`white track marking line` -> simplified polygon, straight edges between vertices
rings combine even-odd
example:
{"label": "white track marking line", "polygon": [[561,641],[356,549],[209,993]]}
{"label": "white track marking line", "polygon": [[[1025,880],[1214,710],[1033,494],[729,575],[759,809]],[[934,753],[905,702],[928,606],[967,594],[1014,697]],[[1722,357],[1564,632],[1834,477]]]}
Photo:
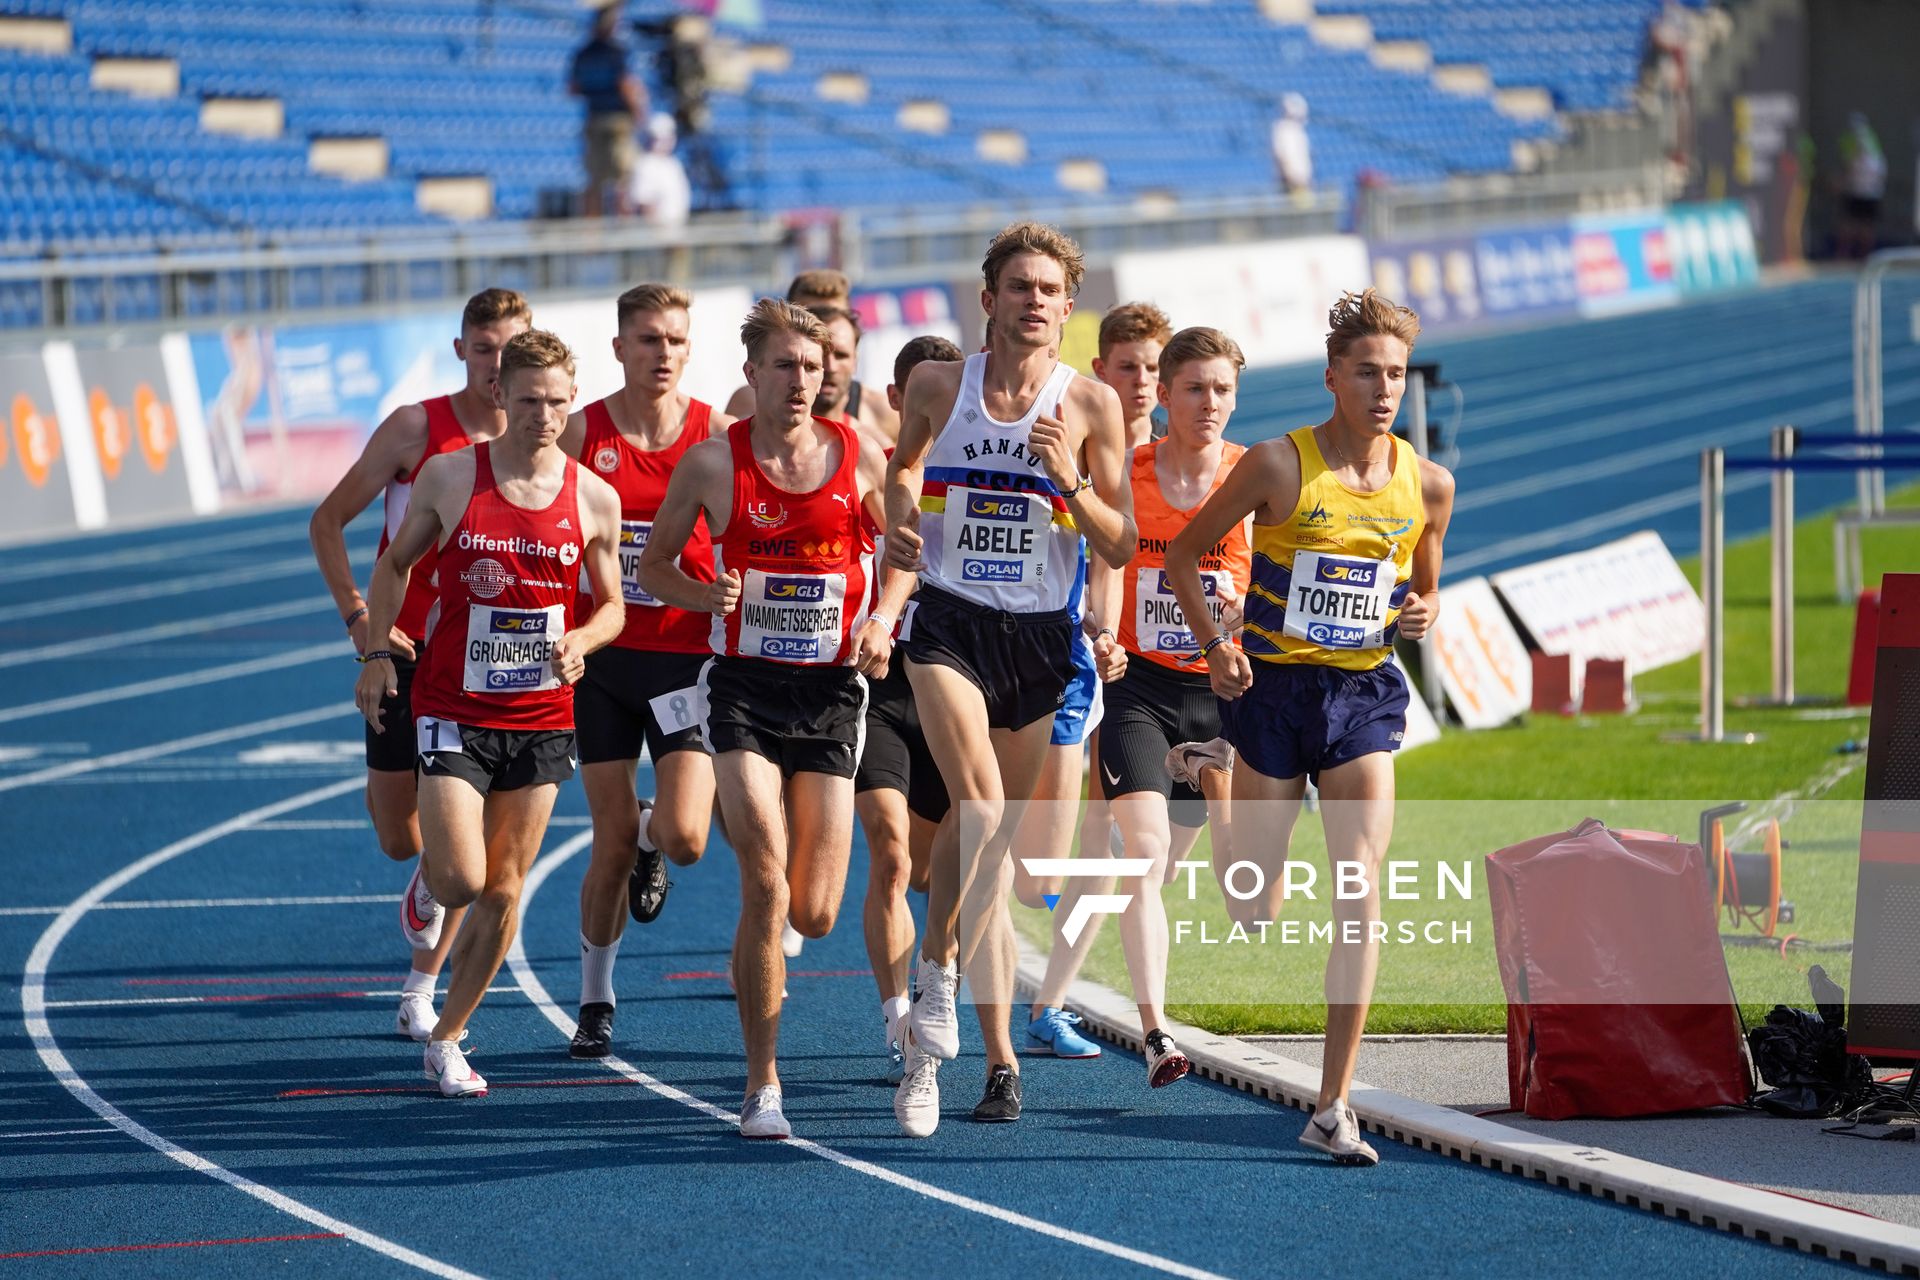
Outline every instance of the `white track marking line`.
{"label": "white track marking line", "polygon": [[16,568],[0,568],[0,584],[16,582],[173,559],[185,554],[226,550],[306,537],[306,524],[304,520],[296,524],[274,525],[241,533],[169,543],[161,543],[118,551],[79,556],[58,560],[44,560]]}
{"label": "white track marking line", "polygon": [[318,788],[239,814],[138,859],[97,883],[61,911],[37,940],[27,961],[21,991],[24,1028],[45,1068],[72,1096],[116,1129],[190,1170],[207,1175],[277,1209],[394,1260],[449,1280],[479,1280],[470,1273],[336,1218],[184,1148],[145,1127],[99,1095],[76,1070],[60,1048],[48,1021],[45,987],[49,966],[61,942],[90,910],[126,884],[177,857],[258,822],[344,795],[363,784],[358,778]]}
{"label": "white track marking line", "polygon": [[[96,911],[125,910],[248,908],[399,903],[400,895],[367,894],[315,896],[208,899],[135,900],[101,902],[94,907]],[[58,915],[65,906],[0,907],[0,917],[16,916]],[[252,830],[271,829],[262,824],[247,829]]]}
{"label": "white track marking line", "polygon": [[110,1126],[98,1126],[90,1128],[22,1132],[18,1133],[0,1133],[0,1140],[39,1138],[78,1135],[89,1135],[114,1133],[118,1131]]}
{"label": "white track marking line", "polygon": [[[365,998],[397,998],[404,993],[400,988],[388,990],[356,990],[344,992],[276,992],[269,995],[237,994],[214,996],[111,998],[53,1001],[45,1001],[45,1009],[66,1009],[196,1005],[211,1006],[249,1005],[273,1002],[291,1002],[303,999],[325,1000]],[[523,989],[515,984],[488,987],[486,994],[519,993]]]}
{"label": "white track marking line", "polygon": [[369,819],[347,819],[341,820],[322,819],[318,820],[293,820],[258,823],[251,829],[265,831],[316,830],[370,830],[372,825]]}
{"label": "white track marking line", "polygon": [[[0,793],[55,781],[128,763],[141,762],[206,746],[338,718],[356,711],[352,703],[338,703],[318,708],[154,744],[136,747],[107,755],[74,761],[10,777],[0,777]],[[363,785],[364,777],[357,776],[334,785]]]}
{"label": "white track marking line", "polygon": [[[790,1137],[786,1145],[916,1194],[1013,1226],[1165,1273],[1197,1280],[1225,1280],[1215,1273],[1079,1232],[930,1184],[816,1142]],[[509,951],[508,962],[524,994],[566,1038],[571,1038],[576,1024],[557,1007],[526,959],[520,930]],[[600,1060],[604,1065],[661,1097],[674,1101],[730,1126],[738,1126],[739,1116],[658,1080],[614,1055]],[[536,862],[524,885],[521,903],[521,921],[529,917],[532,900],[548,875],[590,843],[590,831],[572,837]]]}
{"label": "white track marking line", "polygon": [[252,567],[223,569],[216,575],[177,577],[139,585],[125,585],[10,606],[14,609],[37,617],[99,606],[113,607],[125,602],[224,589],[232,586],[316,572],[312,556],[300,556],[271,561]]}
{"label": "white track marking line", "polygon": [[133,698],[223,682],[269,671],[352,655],[352,644],[344,638],[291,650],[285,653],[238,663],[228,663],[208,668],[12,707],[0,707],[0,723],[8,723],[106,703],[115,703]]}
{"label": "white track marking line", "polygon": [[[1448,571],[1456,576],[1488,564],[1514,561],[1526,553],[1571,543],[1616,527],[1636,524],[1651,517],[1698,503],[1698,489],[1696,485],[1663,494],[1623,507],[1519,537],[1505,537],[1490,545],[1447,558]],[[1769,485],[1769,474],[1753,472],[1734,476],[1726,482],[1725,491],[1729,495]]]}
{"label": "white track marking line", "polygon": [[54,644],[15,650],[0,655],[0,669],[53,660],[90,659],[99,652],[136,646],[159,640],[201,634],[233,626],[284,619],[314,613],[333,607],[331,596],[317,595],[255,608],[200,615],[194,618],[95,636],[77,637]]}

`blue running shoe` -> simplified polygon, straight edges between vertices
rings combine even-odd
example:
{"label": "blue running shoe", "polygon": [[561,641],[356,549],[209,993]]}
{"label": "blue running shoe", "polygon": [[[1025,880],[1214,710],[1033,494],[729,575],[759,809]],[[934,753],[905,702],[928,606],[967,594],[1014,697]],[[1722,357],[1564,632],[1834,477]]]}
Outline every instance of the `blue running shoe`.
{"label": "blue running shoe", "polygon": [[1078,1015],[1048,1007],[1039,1018],[1030,1021],[1028,1031],[1031,1046],[1037,1051],[1045,1051],[1062,1058],[1092,1058],[1100,1056],[1101,1048],[1080,1031],[1081,1020]]}

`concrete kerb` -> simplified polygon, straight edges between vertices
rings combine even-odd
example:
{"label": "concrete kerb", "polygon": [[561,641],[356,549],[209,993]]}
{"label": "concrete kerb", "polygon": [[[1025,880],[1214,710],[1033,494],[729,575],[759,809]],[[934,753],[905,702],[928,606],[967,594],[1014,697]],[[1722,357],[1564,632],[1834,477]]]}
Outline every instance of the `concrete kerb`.
{"label": "concrete kerb", "polygon": [[[1491,1170],[1505,1172],[1763,1242],[1895,1274],[1920,1278],[1920,1231],[1870,1215],[1679,1170],[1603,1149],[1563,1142],[1355,1081],[1349,1100],[1364,1128],[1384,1137]],[[1202,1077],[1308,1112],[1319,1094],[1319,1069],[1255,1045],[1172,1021],[1168,1030]],[[1133,1002],[1114,990],[1081,978],[1069,993],[1068,1006],[1082,1017],[1086,1031],[1132,1052],[1144,1052],[1142,1028]],[[1018,981],[1025,994],[1038,990],[1046,960],[1022,939]]]}

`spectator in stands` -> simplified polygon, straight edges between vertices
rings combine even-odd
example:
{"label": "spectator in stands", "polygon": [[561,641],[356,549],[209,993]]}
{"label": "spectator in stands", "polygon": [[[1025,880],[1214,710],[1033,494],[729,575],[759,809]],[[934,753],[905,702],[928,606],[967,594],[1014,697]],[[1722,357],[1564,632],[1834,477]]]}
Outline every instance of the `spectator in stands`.
{"label": "spectator in stands", "polygon": [[1272,126],[1271,146],[1282,189],[1297,199],[1310,194],[1312,189],[1312,163],[1306,122],[1308,113],[1307,102],[1301,94],[1290,92],[1283,96],[1281,112]]}
{"label": "spectator in stands", "polygon": [[647,93],[631,69],[628,50],[618,39],[621,3],[615,0],[596,12],[591,37],[574,53],[569,78],[570,93],[585,99],[584,157],[588,180],[583,199],[583,213],[594,217],[608,211],[604,199],[610,186],[617,195],[625,189],[636,162],[635,129],[647,115]]}
{"label": "spectator in stands", "polygon": [[627,206],[650,226],[672,229],[684,226],[690,217],[691,189],[687,171],[676,153],[677,131],[673,115],[656,111],[648,119],[646,134],[647,145],[636,161],[627,191]]}
{"label": "spectator in stands", "polygon": [[1888,168],[1884,153],[1876,134],[1863,112],[1849,112],[1847,126],[1839,141],[1838,156],[1840,162],[1841,206],[1836,236],[1837,255],[1844,258],[1865,258],[1875,249],[1878,220],[1887,180]]}

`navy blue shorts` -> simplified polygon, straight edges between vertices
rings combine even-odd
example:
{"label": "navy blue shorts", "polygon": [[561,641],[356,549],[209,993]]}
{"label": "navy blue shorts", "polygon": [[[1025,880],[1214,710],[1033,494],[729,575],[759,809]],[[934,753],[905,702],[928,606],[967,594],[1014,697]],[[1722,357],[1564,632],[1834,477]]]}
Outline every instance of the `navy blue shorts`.
{"label": "navy blue shorts", "polygon": [[1399,750],[1405,735],[1409,690],[1397,666],[1390,661],[1367,671],[1352,671],[1313,664],[1278,664],[1254,659],[1252,688],[1235,701],[1220,701],[1222,733],[1248,765],[1268,778],[1289,779],[1305,773],[1312,776],[1371,753]]}

